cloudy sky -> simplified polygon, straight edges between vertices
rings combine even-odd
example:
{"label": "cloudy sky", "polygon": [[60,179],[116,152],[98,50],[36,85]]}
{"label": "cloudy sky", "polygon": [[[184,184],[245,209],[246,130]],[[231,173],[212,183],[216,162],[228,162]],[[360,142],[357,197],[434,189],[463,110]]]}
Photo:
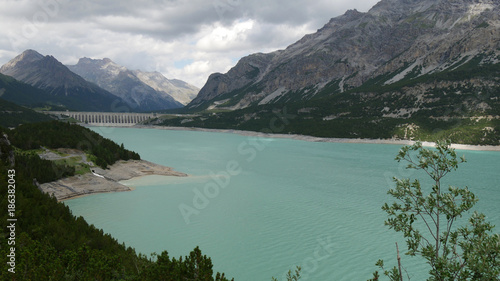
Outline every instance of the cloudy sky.
{"label": "cloudy sky", "polygon": [[161,72],[169,79],[175,78],[183,80],[201,88],[210,74],[216,72],[225,73],[242,57],[252,53],[261,52],[265,53],[284,48],[298,40],[306,34],[314,32],[328,22],[330,18],[343,14],[347,9],[356,9],[363,12],[367,11],[379,0],[294,0],[146,0],[0,0],[0,66],[27,49],[33,49],[45,55],[52,55],[65,64],[76,64],[81,57],[100,59],[106,57],[127,68]]}

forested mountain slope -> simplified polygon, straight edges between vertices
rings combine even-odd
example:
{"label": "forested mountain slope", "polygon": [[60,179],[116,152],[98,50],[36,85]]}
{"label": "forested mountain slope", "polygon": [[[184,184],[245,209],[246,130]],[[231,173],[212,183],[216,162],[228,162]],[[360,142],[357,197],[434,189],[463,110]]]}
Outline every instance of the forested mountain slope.
{"label": "forested mountain slope", "polygon": [[74,171],[73,167],[58,164],[40,158],[32,149],[40,146],[51,147],[73,147],[87,140],[89,145],[85,148],[80,145],[79,149],[86,149],[96,157],[106,160],[108,154],[118,159],[137,158],[137,155],[83,127],[54,121],[46,123],[41,123],[21,126],[13,131],[0,128],[0,194],[0,208],[5,211],[0,214],[0,219],[4,222],[0,234],[0,261],[4,266],[0,274],[0,280],[156,280],[227,280],[223,274],[214,275],[210,258],[202,255],[198,247],[184,258],[170,258],[165,250],[155,260],[143,255],[137,254],[134,249],[125,246],[109,235],[89,224],[81,217],[74,217],[67,206],[39,190],[34,184],[34,179],[41,183],[72,175]]}

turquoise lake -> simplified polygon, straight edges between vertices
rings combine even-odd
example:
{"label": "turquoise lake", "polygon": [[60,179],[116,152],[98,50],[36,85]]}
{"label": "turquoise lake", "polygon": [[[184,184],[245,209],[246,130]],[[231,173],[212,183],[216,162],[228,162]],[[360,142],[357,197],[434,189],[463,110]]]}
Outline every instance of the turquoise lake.
{"label": "turquoise lake", "polygon": [[[368,280],[376,269],[375,262],[384,258],[387,267],[396,265],[396,241],[402,254],[406,248],[402,235],[383,225],[387,215],[380,208],[386,202],[394,202],[386,191],[393,186],[392,177],[426,178],[423,174],[405,170],[403,164],[393,161],[401,145],[310,142],[286,139],[251,137],[227,133],[128,128],[114,128],[94,127],[96,132],[140,154],[143,159],[170,167],[190,175],[186,178],[154,176],[138,178],[124,182],[136,190],[129,192],[97,194],[65,201],[75,216],[82,216],[90,223],[144,254],[167,250],[171,257],[185,256],[197,246],[212,259],[215,271],[223,272],[237,281],[271,280],[273,276],[282,281],[286,271],[302,265],[303,280]],[[500,152],[461,151],[468,161],[443,180],[445,185],[469,186],[479,199],[475,209],[486,214],[489,221],[498,226],[496,233],[500,231]],[[402,263],[413,280],[424,280],[428,270],[427,265],[417,258],[402,255]]]}

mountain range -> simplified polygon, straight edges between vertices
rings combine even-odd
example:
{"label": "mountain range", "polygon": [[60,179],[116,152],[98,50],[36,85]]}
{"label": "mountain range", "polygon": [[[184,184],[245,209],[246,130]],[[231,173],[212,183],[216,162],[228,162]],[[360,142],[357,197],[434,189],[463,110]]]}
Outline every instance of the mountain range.
{"label": "mountain range", "polygon": [[[211,75],[199,94],[187,107],[194,109],[199,108],[216,107],[230,109],[239,109],[254,105],[283,102],[311,100],[322,93],[330,96],[372,84],[380,87],[393,85],[399,82],[446,71],[452,71],[470,62],[475,62],[479,65],[498,63],[500,53],[499,4],[496,0],[382,0],[366,13],[350,10],[343,15],[332,19],[314,34],[310,34],[285,49],[266,54],[258,53],[243,58],[225,74],[217,73]],[[473,87],[482,87],[495,81],[476,81]],[[429,88],[425,83],[420,83],[412,88]]]}
{"label": "mountain range", "polygon": [[[73,110],[88,111],[147,111],[162,110],[182,107],[194,97],[198,89],[180,80],[169,80],[159,73],[153,73],[129,70],[114,63],[109,59],[97,60],[82,58],[77,65],[65,66],[52,56],[44,56],[33,50],[26,50],[0,68],[0,73],[12,77],[18,81],[32,86],[29,91],[16,89],[29,87],[6,79],[1,80],[3,92],[2,98],[20,104],[29,106],[46,105]],[[7,88],[6,80],[10,83]],[[33,90],[34,86],[39,91]]]}
{"label": "mountain range", "polygon": [[[285,111],[295,119],[286,121],[281,132],[330,137],[411,138],[420,137],[429,138],[454,136],[456,142],[467,142],[500,144],[500,6],[497,0],[382,0],[365,13],[352,10],[332,19],[315,33],[307,35],[285,49],[267,53],[256,53],[244,57],[226,73],[215,73],[210,76],[196,98],[185,107],[189,112],[209,112],[199,118],[165,120],[164,125],[174,125],[251,130],[269,129],[269,124],[276,119],[276,111]],[[472,133],[462,133],[466,126]],[[483,121],[474,123],[473,118]]]}
{"label": "mountain range", "polygon": [[195,97],[199,89],[187,83],[180,80],[170,80],[164,77],[161,73],[155,72],[144,72],[137,70],[130,70],[113,62],[109,58],[99,59],[82,58],[76,65],[69,65],[68,68],[75,73],[105,89],[115,95],[120,97],[130,105],[139,108],[143,111],[150,110],[157,110],[183,107]]}
{"label": "mountain range", "polygon": [[[113,106],[119,106],[123,101],[105,90],[91,83],[74,73],[52,56],[44,56],[33,50],[27,50],[4,65],[0,69],[0,73],[10,76],[19,81],[30,85],[41,90],[45,93],[44,96],[48,95],[47,102],[66,107],[72,109],[86,111],[112,111]],[[27,96],[26,100],[39,100],[39,96]]]}

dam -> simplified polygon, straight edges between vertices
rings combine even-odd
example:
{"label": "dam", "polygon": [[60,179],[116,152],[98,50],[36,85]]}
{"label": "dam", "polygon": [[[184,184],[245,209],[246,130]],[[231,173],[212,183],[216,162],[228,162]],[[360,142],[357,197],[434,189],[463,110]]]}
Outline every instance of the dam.
{"label": "dam", "polygon": [[77,120],[83,123],[95,126],[133,126],[147,120],[159,117],[164,114],[150,113],[112,112],[82,112],[60,111],[46,111],[42,113],[53,115],[59,118],[72,118]]}

